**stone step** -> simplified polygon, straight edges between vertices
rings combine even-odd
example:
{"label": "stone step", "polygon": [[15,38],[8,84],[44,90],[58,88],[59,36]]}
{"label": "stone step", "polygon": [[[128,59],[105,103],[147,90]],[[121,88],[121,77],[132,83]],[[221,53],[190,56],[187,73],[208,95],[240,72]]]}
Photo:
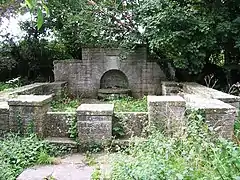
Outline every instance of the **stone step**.
{"label": "stone step", "polygon": [[46,140],[45,141],[49,142],[51,144],[58,146],[64,146],[71,149],[72,152],[77,152],[78,150],[78,143],[75,141],[69,138],[55,137],[48,137],[44,139]]}

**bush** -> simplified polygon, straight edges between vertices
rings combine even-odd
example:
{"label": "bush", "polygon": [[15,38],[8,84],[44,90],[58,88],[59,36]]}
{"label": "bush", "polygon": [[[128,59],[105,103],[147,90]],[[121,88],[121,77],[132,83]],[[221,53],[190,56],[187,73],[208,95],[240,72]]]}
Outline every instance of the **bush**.
{"label": "bush", "polygon": [[115,180],[122,179],[128,180],[137,179],[139,180],[144,179],[216,179],[239,179],[240,169],[240,148],[232,142],[214,136],[203,122],[203,117],[196,113],[194,113],[189,116],[188,134],[184,137],[175,138],[165,137],[161,132],[156,132],[151,135],[147,141],[136,143],[128,148],[126,152],[120,153],[115,158],[113,162],[113,170],[111,179]]}
{"label": "bush", "polygon": [[57,154],[56,148],[55,148],[47,143],[38,139],[35,135],[31,135],[28,137],[22,137],[15,135],[12,134],[7,136],[7,137],[0,141],[0,179],[9,180],[13,180],[27,167],[31,166],[35,164],[51,164],[53,161],[53,156],[57,155],[56,152]]}

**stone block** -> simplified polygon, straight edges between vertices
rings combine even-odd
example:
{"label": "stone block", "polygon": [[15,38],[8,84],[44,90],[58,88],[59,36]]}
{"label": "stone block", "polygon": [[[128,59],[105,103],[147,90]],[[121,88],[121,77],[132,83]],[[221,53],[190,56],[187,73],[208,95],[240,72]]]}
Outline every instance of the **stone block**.
{"label": "stone block", "polygon": [[50,95],[45,96],[29,95],[21,95],[17,97],[9,100],[8,102],[9,108],[9,126],[11,131],[15,132],[19,132],[23,134],[30,133],[27,131],[32,131],[38,135],[38,136],[42,137],[44,136],[46,116],[47,112],[50,107],[50,101],[52,100],[52,96]]}
{"label": "stone block", "polygon": [[148,96],[148,105],[149,117],[148,115],[150,128],[153,128],[164,132],[168,135],[173,136],[177,136],[182,134],[185,127],[185,121],[184,116],[186,108],[186,102],[182,97],[178,96]]}
{"label": "stone block", "polygon": [[77,114],[80,115],[91,116],[89,115],[93,116],[98,115],[104,116],[102,115],[107,116],[112,116],[114,108],[114,104],[81,104],[77,109]]}
{"label": "stone block", "polygon": [[112,104],[83,104],[78,107],[77,111],[78,131],[78,135],[80,142],[99,141],[109,139],[111,138],[112,134],[112,120],[114,105]]}

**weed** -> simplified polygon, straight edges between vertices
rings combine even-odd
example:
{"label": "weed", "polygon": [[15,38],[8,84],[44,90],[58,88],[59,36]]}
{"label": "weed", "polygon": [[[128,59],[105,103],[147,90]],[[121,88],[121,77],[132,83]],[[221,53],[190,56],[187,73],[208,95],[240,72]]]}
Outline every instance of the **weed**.
{"label": "weed", "polygon": [[147,106],[147,99],[148,98],[144,97],[141,99],[135,99],[131,97],[123,97],[125,98],[121,98],[113,100],[107,101],[110,103],[114,103],[114,110],[117,112],[146,112],[148,111]]}
{"label": "weed", "polygon": [[111,179],[115,180],[119,180],[123,179],[127,180],[134,179],[209,179],[238,179],[240,172],[240,163],[239,159],[240,153],[240,147],[232,142],[222,138],[219,138],[212,133],[204,122],[204,117],[197,113],[191,113],[188,117],[188,134],[182,137],[167,137],[163,135],[163,133],[156,131],[145,141],[140,141],[129,147],[125,152],[116,154],[113,164]]}

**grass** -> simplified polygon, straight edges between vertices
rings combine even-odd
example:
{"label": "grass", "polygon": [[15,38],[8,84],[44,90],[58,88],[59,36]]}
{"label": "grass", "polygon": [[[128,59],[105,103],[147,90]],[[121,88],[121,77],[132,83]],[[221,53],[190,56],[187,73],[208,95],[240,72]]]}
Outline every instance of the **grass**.
{"label": "grass", "polygon": [[160,132],[155,132],[145,141],[134,142],[126,151],[123,151],[116,154],[112,161],[113,170],[110,179],[114,180],[151,179],[167,179],[172,180],[179,179],[184,179],[188,180],[195,179],[218,179],[222,180],[227,179],[240,179],[240,147],[231,141],[215,136],[207,127],[204,123],[204,118],[200,115],[195,113],[189,115],[188,120],[188,133],[182,137],[169,137]]}
{"label": "grass", "polygon": [[127,98],[123,98],[112,100],[107,101],[110,103],[114,103],[114,107],[116,112],[146,112],[148,111],[147,106],[147,99],[148,98],[144,97],[140,99],[135,99],[131,97],[125,97]]}
{"label": "grass", "polygon": [[[140,99],[136,99],[131,97],[124,97],[126,98],[122,98],[104,101],[100,102],[101,103],[114,103],[114,107],[116,112],[147,112],[147,99],[148,98],[144,97]],[[57,100],[52,101],[51,106],[51,110],[55,112],[72,112],[76,111],[77,107],[81,104],[81,100],[77,99],[73,99],[66,95],[65,96]]]}
{"label": "grass", "polygon": [[15,135],[11,134],[4,138],[5,139],[0,140],[0,179],[5,180],[14,180],[25,168],[38,164],[52,164],[55,160],[54,156],[58,154],[57,149],[53,146],[52,146],[45,142],[40,140],[34,135],[30,135],[27,137],[22,137]]}
{"label": "grass", "polygon": [[56,100],[52,101],[51,106],[51,110],[54,112],[74,112],[80,104],[80,100],[78,99],[73,99],[67,96],[66,97]]}

